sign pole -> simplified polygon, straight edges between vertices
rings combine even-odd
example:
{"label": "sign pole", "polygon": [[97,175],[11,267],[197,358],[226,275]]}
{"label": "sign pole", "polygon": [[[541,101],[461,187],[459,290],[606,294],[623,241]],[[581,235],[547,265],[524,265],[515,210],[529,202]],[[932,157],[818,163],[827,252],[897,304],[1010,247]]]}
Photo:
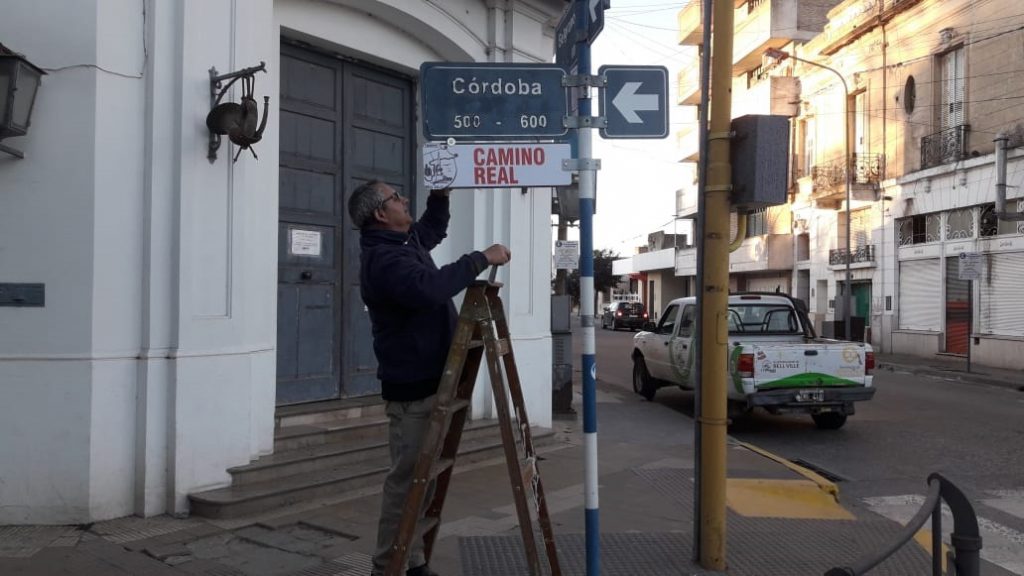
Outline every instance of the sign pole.
{"label": "sign pole", "polygon": [[967,372],[971,374],[972,346],[973,340],[972,336],[973,328],[973,290],[974,280],[970,279],[968,282],[968,315],[967,344]]}
{"label": "sign pole", "polygon": [[[593,241],[593,217],[596,192],[596,173],[592,161],[592,129],[581,121],[578,130],[580,236],[581,245],[580,282],[582,342],[582,391],[584,431],[585,544],[587,576],[600,576],[599,533],[598,460],[596,398],[596,374],[595,309]],[[591,75],[591,52],[589,42],[578,42],[578,70],[582,78]],[[588,19],[585,13],[588,2],[584,0],[578,0],[569,8],[577,10],[576,26],[577,34],[581,37],[588,33]],[[589,86],[583,86],[579,93],[578,108],[579,119],[589,118],[592,112]]]}

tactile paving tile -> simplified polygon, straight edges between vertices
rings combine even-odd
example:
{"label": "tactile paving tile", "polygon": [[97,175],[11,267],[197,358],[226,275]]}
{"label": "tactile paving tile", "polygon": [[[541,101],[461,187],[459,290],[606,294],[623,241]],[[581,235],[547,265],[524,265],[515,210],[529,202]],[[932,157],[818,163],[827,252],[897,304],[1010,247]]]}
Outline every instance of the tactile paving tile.
{"label": "tactile paving tile", "polygon": [[203,525],[202,520],[192,519],[177,519],[165,516],[149,518],[128,517],[97,523],[92,526],[91,531],[99,535],[106,540],[115,543],[124,543],[163,535]]}
{"label": "tactile paving tile", "polygon": [[[691,547],[688,534],[680,533],[605,533],[600,535],[601,572],[602,576],[671,576],[705,574],[714,574],[693,567],[689,560]],[[520,537],[512,535],[459,538],[459,548],[463,574],[498,576],[519,576],[529,573]],[[586,553],[585,538],[582,534],[556,535],[556,543],[561,571],[564,576],[583,576],[586,572],[585,557]],[[539,552],[544,573],[548,573],[546,555],[542,548]]]}
{"label": "tactile paving tile", "polygon": [[50,546],[64,546],[75,545],[83,532],[76,526],[0,526],[0,558],[26,558],[32,556],[44,548]]}

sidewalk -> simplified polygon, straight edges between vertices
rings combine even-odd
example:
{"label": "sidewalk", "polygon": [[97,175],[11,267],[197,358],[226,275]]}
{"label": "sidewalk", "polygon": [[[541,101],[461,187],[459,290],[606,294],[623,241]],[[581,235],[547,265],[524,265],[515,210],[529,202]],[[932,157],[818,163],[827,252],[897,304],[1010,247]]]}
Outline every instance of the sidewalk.
{"label": "sidewalk", "polygon": [[[0,527],[0,574],[7,576],[151,576],[363,576],[368,574],[380,496],[373,490],[342,501],[326,501],[262,517],[216,522],[193,518],[128,518],[77,527]],[[693,563],[693,421],[660,403],[643,402],[627,391],[598,383],[601,574],[605,576],[642,576],[708,574]],[[759,576],[817,575],[879,549],[893,539],[901,526],[864,510],[844,505],[833,483],[749,445],[730,441],[728,448],[727,574]],[[526,575],[508,477],[501,459],[458,470],[454,476],[432,565],[441,575],[514,576]],[[578,418],[554,423],[560,441],[544,451],[540,468],[557,541],[563,575],[585,575],[582,424]],[[912,541],[871,575],[930,574],[930,556]],[[985,569],[988,576],[1006,572]]]}
{"label": "sidewalk", "polygon": [[877,354],[878,369],[924,375],[970,383],[1006,387],[1017,389],[1024,387],[1024,373],[1014,370],[994,368],[972,364],[971,372],[967,372],[966,358],[946,355],[935,355],[929,358],[903,354]]}

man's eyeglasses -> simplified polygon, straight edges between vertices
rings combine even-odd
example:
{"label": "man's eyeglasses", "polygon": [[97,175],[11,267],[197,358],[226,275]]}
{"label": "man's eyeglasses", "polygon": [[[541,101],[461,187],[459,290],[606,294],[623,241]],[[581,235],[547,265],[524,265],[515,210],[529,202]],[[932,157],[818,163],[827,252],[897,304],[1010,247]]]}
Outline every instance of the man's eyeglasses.
{"label": "man's eyeglasses", "polygon": [[391,195],[386,198],[382,199],[379,203],[376,210],[383,209],[386,203],[392,200],[400,200],[404,197],[396,191]]}

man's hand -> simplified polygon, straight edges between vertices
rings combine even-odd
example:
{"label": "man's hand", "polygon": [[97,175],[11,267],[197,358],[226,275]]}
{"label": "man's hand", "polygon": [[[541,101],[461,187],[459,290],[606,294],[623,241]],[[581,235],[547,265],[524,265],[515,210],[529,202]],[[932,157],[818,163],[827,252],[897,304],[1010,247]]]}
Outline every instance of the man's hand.
{"label": "man's hand", "polygon": [[510,261],[511,255],[509,249],[503,245],[499,244],[495,244],[483,251],[489,265],[502,265]]}

